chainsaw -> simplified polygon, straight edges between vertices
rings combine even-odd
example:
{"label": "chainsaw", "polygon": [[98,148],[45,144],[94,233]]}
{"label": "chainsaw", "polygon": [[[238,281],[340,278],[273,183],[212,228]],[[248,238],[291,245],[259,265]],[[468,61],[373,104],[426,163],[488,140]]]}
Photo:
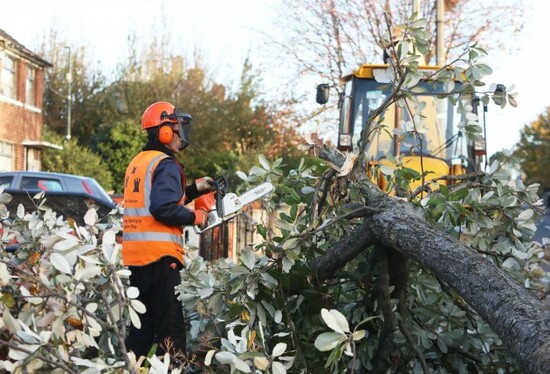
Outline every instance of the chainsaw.
{"label": "chainsaw", "polygon": [[214,179],[214,183],[215,191],[203,195],[195,200],[195,209],[202,209],[208,212],[208,218],[206,224],[199,226],[194,226],[194,231],[199,234],[214,227],[218,226],[242,213],[242,208],[268,194],[274,190],[274,186],[268,182],[263,183],[253,188],[238,196],[234,193],[226,193],[227,183],[224,177],[221,176]]}

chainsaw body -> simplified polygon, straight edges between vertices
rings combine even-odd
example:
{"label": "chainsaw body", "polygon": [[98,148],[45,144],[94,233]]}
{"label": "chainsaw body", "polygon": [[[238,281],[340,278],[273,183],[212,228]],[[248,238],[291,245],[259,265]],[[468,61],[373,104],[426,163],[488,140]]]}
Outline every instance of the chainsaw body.
{"label": "chainsaw body", "polygon": [[227,221],[235,217],[241,213],[243,208],[253,202],[268,194],[274,190],[274,186],[270,183],[266,182],[255,187],[239,196],[234,193],[226,193],[227,184],[224,177],[219,177],[214,180],[215,191],[211,192],[200,197],[195,200],[195,209],[202,209],[208,212],[208,219],[206,224],[202,226],[194,226],[194,231],[199,234],[214,227],[218,226]]}

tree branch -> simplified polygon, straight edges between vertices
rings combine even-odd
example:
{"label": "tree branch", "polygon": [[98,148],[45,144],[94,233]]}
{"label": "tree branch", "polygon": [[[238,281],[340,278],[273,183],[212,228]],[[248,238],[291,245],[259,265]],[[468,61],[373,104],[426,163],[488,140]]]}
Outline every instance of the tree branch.
{"label": "tree branch", "polygon": [[[448,235],[435,229],[426,221],[422,210],[411,204],[385,194],[364,176],[361,190],[367,206],[380,209],[380,212],[366,217],[362,223],[344,239],[328,250],[322,261],[327,270],[329,264],[342,266],[339,250],[343,250],[346,245],[381,243],[385,246],[396,249],[417,262],[451,287],[482,317],[502,340],[524,373],[545,373],[550,364],[550,311],[544,304],[487,259],[480,255],[473,249],[458,242]],[[330,162],[340,166],[344,157],[331,150],[324,150],[319,154],[330,158]],[[365,172],[355,171],[358,181]],[[315,271],[319,271],[319,267],[314,267]]]}
{"label": "tree branch", "polygon": [[315,258],[311,265],[313,273],[315,274],[314,281],[320,283],[329,278],[340,268],[353,259],[366,248],[373,244],[372,236],[370,234],[367,223],[363,223],[355,228],[347,237],[341,239],[322,256]]}

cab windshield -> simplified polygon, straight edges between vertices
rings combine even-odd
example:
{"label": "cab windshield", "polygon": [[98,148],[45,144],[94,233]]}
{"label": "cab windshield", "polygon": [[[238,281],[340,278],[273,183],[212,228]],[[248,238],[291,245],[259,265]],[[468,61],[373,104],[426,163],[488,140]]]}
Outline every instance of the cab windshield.
{"label": "cab windshield", "polygon": [[[453,105],[445,98],[438,98],[434,93],[435,88],[424,82],[423,92],[431,92],[431,94],[421,93],[415,94],[420,104],[418,114],[413,103],[402,107],[394,104],[379,116],[380,123],[374,122],[374,128],[367,128],[368,117],[371,112],[379,107],[390,94],[387,84],[378,83],[372,79],[361,79],[355,77],[346,83],[342,114],[340,121],[340,134],[350,134],[353,149],[357,146],[364,130],[369,132],[366,154],[369,160],[380,159],[388,155],[412,154],[429,156],[444,159],[448,161],[462,153],[462,145],[457,142],[457,126],[460,120]],[[402,129],[408,131],[402,140],[398,142],[394,139],[394,129]],[[414,135],[413,128],[421,134],[420,138]],[[415,117],[414,126],[411,117]]]}

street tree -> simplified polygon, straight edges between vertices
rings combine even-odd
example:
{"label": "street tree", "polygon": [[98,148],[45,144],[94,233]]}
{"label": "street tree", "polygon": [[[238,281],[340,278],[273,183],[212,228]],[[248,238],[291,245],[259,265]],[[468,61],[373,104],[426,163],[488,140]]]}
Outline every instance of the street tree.
{"label": "street tree", "polygon": [[[45,122],[51,131],[63,137],[69,132],[67,113],[69,105],[67,98],[69,61],[71,57],[72,116],[70,123],[72,137],[86,155],[97,154],[102,158],[102,166],[108,170],[95,175],[111,174],[115,182],[104,181],[117,192],[122,192],[122,177],[132,152],[136,153],[144,143],[143,133],[139,135],[141,115],[146,107],[157,101],[168,101],[175,104],[178,109],[192,114],[194,119],[191,151],[179,156],[185,165],[192,165],[187,174],[191,178],[207,175],[228,175],[233,183],[236,168],[247,168],[251,166],[258,154],[265,153],[271,156],[285,155],[285,164],[297,160],[295,145],[300,141],[294,130],[286,126],[290,109],[283,111],[260,100],[259,77],[248,62],[244,63],[242,76],[234,92],[221,84],[216,83],[198,54],[190,59],[177,54],[168,34],[160,28],[149,42],[138,46],[135,36],[129,39],[129,58],[119,66],[111,82],[107,82],[100,73],[92,68],[91,57],[84,53],[84,48],[73,47],[69,50],[53,30],[49,36],[48,42],[44,44],[43,53],[55,65],[50,69],[46,82],[44,113]],[[46,165],[57,170],[84,170],[78,164],[70,165],[72,158],[65,158],[63,166],[58,162],[61,155],[67,153],[67,149],[62,152],[46,152]]]}
{"label": "street tree", "polygon": [[125,120],[112,124],[105,124],[101,126],[105,131],[99,131],[96,137],[98,152],[103,164],[113,177],[113,189],[115,193],[123,193],[124,183],[124,178],[127,166],[131,161],[142,149],[146,141],[146,133],[136,121],[130,120]]}
{"label": "street tree", "polygon": [[546,108],[546,111],[538,116],[536,120],[529,124],[524,126],[520,133],[520,139],[515,148],[515,153],[519,160],[520,168],[524,175],[524,179],[526,183],[540,183],[541,193],[550,191],[550,174],[548,170],[550,167],[550,108]]}
{"label": "street tree", "polygon": [[114,182],[113,175],[104,158],[93,152],[87,147],[80,144],[76,138],[67,141],[63,136],[55,133],[48,128],[45,128],[44,135],[44,139],[53,143],[62,145],[63,149],[44,149],[42,156],[42,165],[44,171],[81,175],[93,177],[105,190],[110,191],[114,186]]}
{"label": "street tree", "polygon": [[[276,45],[299,76],[306,74],[330,82],[338,88],[339,79],[363,63],[383,63],[382,52],[385,47],[379,37],[390,29],[394,37],[399,38],[399,30],[395,26],[401,23],[411,15],[414,1],[386,0],[369,1],[351,0],[330,0],[320,1],[285,0],[282,15],[277,21],[277,28],[284,31],[274,37]],[[452,60],[463,53],[464,49],[474,42],[485,48],[491,47],[498,48],[504,44],[509,49],[513,47],[513,36],[523,28],[524,5],[522,0],[491,1],[480,2],[473,0],[444,0],[444,48],[442,54]],[[427,49],[424,58],[427,63],[435,63],[437,16],[436,1],[419,1],[419,15],[427,20],[427,30],[430,36],[426,40]]]}
{"label": "street tree", "polygon": [[[129,157],[118,157],[121,153],[130,154],[139,150],[139,142],[144,140],[143,136],[136,137],[136,132],[141,131],[140,118],[144,108],[156,101],[167,101],[172,103],[180,110],[191,114],[193,118],[191,145],[187,151],[177,155],[184,165],[189,165],[188,177],[194,178],[206,175],[226,175],[234,182],[234,171],[238,168],[249,168],[260,153],[265,153],[271,156],[284,156],[287,164],[297,159],[297,148],[300,138],[292,128],[286,127],[285,112],[277,110],[271,105],[261,101],[261,94],[256,86],[258,78],[252,71],[252,66],[245,62],[241,79],[235,92],[231,92],[223,85],[211,82],[205,67],[198,66],[187,66],[181,57],[168,55],[167,60],[157,65],[161,56],[167,56],[167,51],[155,53],[153,48],[140,62],[131,60],[120,79],[110,85],[95,100],[103,109],[105,123],[99,126],[91,137],[91,148],[103,157],[106,165],[115,176],[128,165]],[[122,172],[116,182],[116,191],[122,191]],[[123,142],[129,147],[120,147],[125,135],[129,139]],[[108,139],[113,135],[119,140]]]}
{"label": "street tree", "polygon": [[[52,63],[53,67],[47,70],[44,85],[43,111],[44,123],[54,132],[61,135],[75,137],[82,146],[88,146],[90,136],[101,122],[102,118],[94,99],[99,91],[103,89],[106,79],[101,71],[100,65],[92,61],[92,57],[86,50],[85,46],[74,46],[61,39],[56,30],[52,29],[44,39],[40,48],[40,54],[48,61]],[[69,86],[72,92],[69,98]],[[70,121],[68,117],[70,107]]]}

